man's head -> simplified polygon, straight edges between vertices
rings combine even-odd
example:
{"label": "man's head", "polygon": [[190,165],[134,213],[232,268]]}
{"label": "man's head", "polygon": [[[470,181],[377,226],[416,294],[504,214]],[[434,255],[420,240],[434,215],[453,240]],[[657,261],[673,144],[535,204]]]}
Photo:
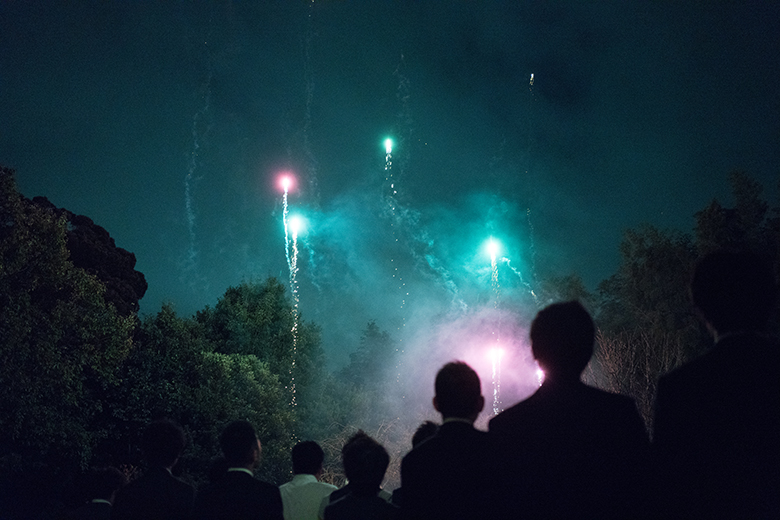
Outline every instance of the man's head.
{"label": "man's head", "polygon": [[416,430],[412,437],[412,447],[415,447],[424,441],[434,436],[438,431],[439,425],[432,421],[424,421]]}
{"label": "man's head", "polygon": [[293,447],[291,452],[294,474],[303,474],[320,475],[324,459],[324,453],[319,444],[313,441],[304,441],[297,444]]}
{"label": "man's head", "polygon": [[589,314],[579,302],[571,301],[550,305],[538,313],[532,324],[530,334],[533,354],[547,376],[554,378],[578,379],[581,373],[587,365],[593,353],[595,330],[594,324]]}
{"label": "man's head", "polygon": [[777,294],[777,284],[769,263],[757,255],[746,252],[718,251],[707,255],[699,262],[695,270],[691,285],[691,295],[693,303],[707,323],[720,334],[741,330],[761,330],[767,325]]}
{"label": "man's head", "polygon": [[358,496],[374,496],[379,490],[389,463],[389,455],[383,446],[360,430],[356,435],[349,439],[342,450],[342,459],[345,473],[354,494]]}
{"label": "man's head", "polygon": [[175,464],[184,448],[185,444],[185,437],[181,428],[174,423],[168,420],[161,420],[150,423],[145,430],[142,436],[141,445],[142,450],[147,461],[153,466],[159,466],[169,468]]}
{"label": "man's head", "polygon": [[444,365],[437,374],[435,381],[435,388],[434,407],[441,413],[444,418],[453,417],[463,418],[474,421],[484,407],[484,398],[481,393],[481,386],[479,377],[473,369],[463,362],[457,361]]}
{"label": "man's head", "polygon": [[261,448],[260,442],[257,437],[254,427],[247,421],[234,421],[227,426],[220,435],[219,442],[226,461],[229,467],[245,467],[252,468],[258,461],[260,456]]}

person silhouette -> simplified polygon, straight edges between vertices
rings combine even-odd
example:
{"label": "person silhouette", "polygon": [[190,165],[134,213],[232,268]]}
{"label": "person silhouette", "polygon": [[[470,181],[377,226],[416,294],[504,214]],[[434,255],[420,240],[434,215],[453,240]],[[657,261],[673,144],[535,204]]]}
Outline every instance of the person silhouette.
{"label": "person silhouette", "polygon": [[[438,432],[439,426],[438,424],[430,420],[426,420],[418,426],[411,438],[412,448],[414,448],[426,440],[434,436]],[[390,501],[391,503],[400,508],[402,507],[403,495],[403,489],[399,487],[393,491]]]}
{"label": "person silhouette", "polygon": [[495,480],[502,485],[498,500],[501,518],[632,518],[641,505],[649,456],[649,443],[645,427],[631,398],[609,393],[586,385],[579,380],[593,353],[595,327],[589,314],[578,301],[553,304],[540,311],[532,323],[530,334],[533,355],[544,372],[544,382],[534,394],[493,418],[488,425],[500,459]]}
{"label": "person silhouette", "polygon": [[122,520],[145,519],[143,520],[163,519],[170,520],[190,518],[194,502],[195,490],[192,486],[173,476],[171,471],[178,460],[186,441],[183,431],[178,425],[168,420],[158,420],[149,424],[142,435],[141,448],[149,467],[141,477],[120,489],[117,493],[112,512],[112,518]]}
{"label": "person silhouette", "polygon": [[324,510],[323,520],[392,520],[396,518],[398,509],[379,494],[389,462],[389,455],[383,446],[374,439],[360,431],[349,440],[342,451],[342,459],[345,475],[350,483],[343,489],[348,491],[330,502]]}
{"label": "person silhouette", "polygon": [[262,447],[252,424],[247,421],[240,420],[229,423],[220,435],[219,442],[228,468],[217,480],[200,490],[196,498],[195,518],[199,520],[283,520],[283,507],[279,488],[271,484],[254,478],[254,468],[259,464]]}
{"label": "person silhouette", "polygon": [[284,520],[317,520],[321,501],[339,488],[331,484],[319,481],[323,471],[324,453],[319,444],[314,441],[304,441],[296,444],[292,449],[291,454],[293,466],[293,480],[280,486],[280,491],[284,508]]}
{"label": "person silhouette", "polygon": [[478,518],[483,515],[489,517],[486,513],[492,501],[489,495],[492,485],[490,470],[490,452],[487,433],[474,428],[473,424],[484,407],[484,398],[481,392],[481,382],[476,372],[464,362],[452,362],[443,366],[435,377],[433,406],[442,416],[442,423],[434,435],[413,448],[402,460],[401,479],[403,494],[401,505],[405,519],[445,519],[450,520]]}
{"label": "person silhouette", "polygon": [[741,518],[780,518],[780,348],[776,340],[763,335],[777,300],[777,283],[769,263],[753,253],[718,251],[705,256],[696,266],[690,289],[693,304],[715,341],[713,348],[698,358],[662,377],[659,382],[655,409],[653,447],[658,467],[657,483],[660,490],[658,504],[664,504],[659,513],[669,517]]}

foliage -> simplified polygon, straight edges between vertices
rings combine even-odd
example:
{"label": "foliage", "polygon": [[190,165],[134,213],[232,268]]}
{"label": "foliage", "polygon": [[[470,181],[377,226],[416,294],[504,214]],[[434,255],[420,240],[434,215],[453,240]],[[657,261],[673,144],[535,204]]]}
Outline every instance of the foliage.
{"label": "foliage", "polygon": [[286,390],[288,402],[292,403],[291,383],[294,376],[296,401],[294,421],[290,436],[306,435],[309,439],[320,434],[312,425],[328,421],[323,416],[323,402],[329,402],[329,395],[323,392],[325,381],[325,363],[320,341],[320,331],[318,327],[299,318],[294,336],[293,330],[295,316],[284,285],[272,277],[262,282],[245,282],[235,287],[229,287],[213,308],[207,307],[196,314],[196,320],[203,328],[206,337],[216,353],[253,355],[268,366],[269,371],[277,377]]}
{"label": "foliage", "polygon": [[122,317],[104,298],[105,288],[96,278],[73,265],[66,246],[66,227],[64,219],[55,217],[51,211],[29,203],[17,192],[12,170],[0,169],[0,355],[4,361],[0,365],[0,441],[3,470],[26,468],[85,465],[101,432],[94,430],[92,422],[104,405],[100,396],[104,389],[117,384],[116,372],[130,349],[134,322],[132,317]]}
{"label": "foliage", "polygon": [[[165,305],[158,314],[143,320],[135,349],[127,360],[123,374],[125,381],[121,395],[114,396],[113,402],[126,404],[116,407],[117,437],[137,447],[137,435],[148,422],[159,417],[167,417],[182,425],[191,441],[181,461],[182,468],[192,481],[203,482],[211,460],[219,455],[218,438],[220,430],[232,420],[246,419],[253,423],[264,446],[264,462],[259,472],[270,481],[283,481],[289,471],[289,454],[293,416],[287,404],[287,397],[277,376],[270,371],[268,363],[260,361],[254,354],[226,354],[214,352],[203,325],[195,320],[179,318],[171,306]],[[137,463],[137,458],[126,462]]]}
{"label": "foliage", "polygon": [[581,277],[575,274],[561,276],[552,276],[545,279],[540,283],[538,299],[541,306],[545,306],[555,302],[576,300],[583,304],[588,310],[592,312],[596,304],[595,296],[588,291]]}
{"label": "foliage", "polygon": [[[285,287],[276,278],[269,278],[263,283],[245,282],[236,287],[229,287],[213,308],[207,307],[196,314],[196,320],[203,325],[207,338],[214,346],[214,351],[226,354],[251,354],[269,365],[271,372],[279,375],[282,381],[287,385],[293,360],[293,309],[286,295]],[[297,329],[297,340],[295,346],[295,381],[299,391],[306,388],[322,365],[323,355],[320,345],[320,333],[317,327],[299,319]],[[281,376],[287,373],[287,379]]]}
{"label": "foliage", "polygon": [[346,380],[352,384],[363,389],[383,379],[388,367],[392,366],[395,356],[395,346],[389,332],[380,330],[375,321],[370,321],[362,334],[359,346],[355,352],[350,353],[350,363],[343,372]]}
{"label": "foliage", "polygon": [[626,231],[621,247],[621,263],[617,273],[599,285],[600,299],[597,320],[600,330],[595,356],[584,378],[598,386],[634,397],[647,425],[651,426],[655,385],[659,376],[700,354],[710,343],[710,339],[696,317],[689,301],[688,287],[695,263],[704,254],[720,248],[748,249],[773,259],[774,265],[778,267],[780,207],[769,213],[769,206],[761,197],[762,187],[742,172],[734,172],[729,177],[735,204],[734,208],[725,208],[716,200],[695,215],[695,235],[660,230],[649,225]]}
{"label": "foliage", "polygon": [[107,301],[113,304],[122,317],[137,313],[140,301],[147,289],[147,283],[143,274],[135,270],[136,259],[134,254],[116,246],[114,240],[104,228],[96,224],[88,217],[75,214],[65,209],[57,208],[44,197],[34,197],[31,202],[37,206],[51,211],[56,217],[65,219],[67,232],[67,247],[74,265],[96,276],[106,288],[104,296]]}

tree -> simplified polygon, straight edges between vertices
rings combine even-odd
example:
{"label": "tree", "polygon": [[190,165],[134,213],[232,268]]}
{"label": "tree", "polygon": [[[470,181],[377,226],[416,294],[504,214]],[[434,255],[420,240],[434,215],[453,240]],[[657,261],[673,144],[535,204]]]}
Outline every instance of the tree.
{"label": "tree", "polygon": [[600,330],[595,356],[585,377],[593,384],[633,396],[649,427],[651,423],[655,385],[659,376],[700,354],[712,343],[690,306],[688,287],[695,263],[702,255],[719,248],[748,249],[773,259],[774,265],[778,267],[778,237],[780,208],[774,208],[770,214],[768,205],[761,197],[762,187],[744,173],[734,172],[729,177],[735,204],[734,208],[725,208],[716,200],[695,215],[695,236],[674,231],[662,231],[646,224],[635,230],[626,231],[621,247],[621,263],[617,273],[599,285],[600,298],[597,320]]}
{"label": "tree", "polygon": [[396,351],[396,347],[389,333],[380,329],[373,319],[367,325],[362,334],[358,349],[350,354],[350,362],[343,372],[346,380],[363,390],[368,386],[374,386],[379,382],[385,379],[389,368],[393,366]]}
{"label": "tree", "polygon": [[104,228],[96,224],[88,217],[75,214],[65,209],[57,208],[44,197],[33,197],[32,204],[51,211],[56,217],[65,219],[67,232],[67,247],[74,265],[96,276],[106,288],[104,298],[115,306],[120,315],[126,316],[137,313],[139,309],[139,301],[147,291],[147,283],[143,274],[135,270],[136,259],[134,254],[116,246],[115,241]]}
{"label": "tree", "polygon": [[326,398],[319,391],[325,372],[324,354],[321,347],[319,328],[297,316],[297,330],[293,331],[295,316],[284,285],[270,276],[265,282],[245,282],[235,287],[229,287],[213,308],[207,307],[196,314],[196,320],[203,326],[207,339],[213,346],[214,352],[225,354],[235,354],[253,355],[268,365],[270,372],[276,375],[287,390],[288,402],[292,403],[291,382],[294,376],[296,401],[295,412],[296,421],[295,428],[308,423],[321,413],[320,399]]}
{"label": "tree", "polygon": [[540,283],[540,287],[538,291],[540,302],[544,302],[542,306],[555,302],[576,300],[583,304],[591,313],[596,305],[595,296],[588,291],[580,276],[576,274],[570,274],[563,276],[552,276],[545,279]]}
{"label": "tree", "polygon": [[215,352],[203,325],[195,320],[178,317],[170,305],[165,305],[159,313],[143,320],[135,348],[129,357],[122,373],[125,384],[115,397],[116,438],[123,439],[123,444],[133,456],[124,463],[139,464],[138,435],[149,421],[166,416],[182,425],[191,441],[182,458],[182,469],[193,482],[205,482],[210,461],[219,454],[218,436],[222,428],[232,420],[245,419],[253,423],[263,444],[263,464],[258,472],[270,481],[283,483],[289,472],[289,450],[292,445],[293,414],[278,376],[271,372],[268,364],[252,354]]}
{"label": "tree", "polygon": [[[744,249],[766,254],[774,255],[778,240],[777,222],[769,216],[769,204],[761,198],[763,187],[742,171],[734,171],[729,176],[735,204],[734,208],[725,208],[714,198],[709,206],[696,214],[696,225],[695,229],[697,249],[702,255],[717,249]],[[774,208],[775,215],[780,208]]]}
{"label": "tree", "polygon": [[9,471],[47,471],[84,466],[101,434],[93,428],[93,420],[103,408],[102,392],[118,383],[116,372],[132,347],[133,316],[123,317],[104,299],[105,287],[96,277],[73,265],[66,244],[66,221],[49,210],[29,202],[17,192],[13,170],[0,168],[0,358],[0,437],[2,474],[9,475]]}
{"label": "tree", "polygon": [[283,382],[287,382],[282,375],[289,374],[292,366],[295,339],[296,385],[305,388],[310,381],[313,371],[322,365],[323,353],[321,349],[319,328],[299,318],[295,338],[293,334],[294,315],[292,306],[287,298],[285,287],[277,279],[270,277],[263,283],[245,282],[235,287],[229,287],[213,308],[207,307],[196,314],[196,320],[204,326],[207,337],[214,345],[215,351],[226,354],[236,353],[254,355],[268,364],[272,372],[279,375]]}

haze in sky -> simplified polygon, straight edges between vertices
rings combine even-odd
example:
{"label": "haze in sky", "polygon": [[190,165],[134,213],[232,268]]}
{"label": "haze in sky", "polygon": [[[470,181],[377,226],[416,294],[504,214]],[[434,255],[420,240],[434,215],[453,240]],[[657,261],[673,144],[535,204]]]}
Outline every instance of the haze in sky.
{"label": "haze in sky", "polygon": [[[777,200],[780,3],[774,2],[424,2],[402,1],[134,2],[26,2],[0,1],[0,164],[16,169],[19,188],[28,197],[40,195],[105,227],[120,246],[134,253],[149,284],[140,312],[153,314],[167,300],[184,316],[215,303],[228,286],[272,276],[289,283],[279,174],[286,171],[296,179],[288,194],[289,215],[300,215],[296,280],[303,319],[319,323],[332,364],[344,364],[369,320],[437,361],[463,356],[500,336],[519,343],[540,304],[532,291],[545,277],[577,273],[591,290],[618,268],[621,233],[643,222],[690,232],[694,214],[715,198],[729,204],[728,171],[742,169],[764,184],[769,200]],[[499,245],[494,266],[485,245],[492,237]]]}

